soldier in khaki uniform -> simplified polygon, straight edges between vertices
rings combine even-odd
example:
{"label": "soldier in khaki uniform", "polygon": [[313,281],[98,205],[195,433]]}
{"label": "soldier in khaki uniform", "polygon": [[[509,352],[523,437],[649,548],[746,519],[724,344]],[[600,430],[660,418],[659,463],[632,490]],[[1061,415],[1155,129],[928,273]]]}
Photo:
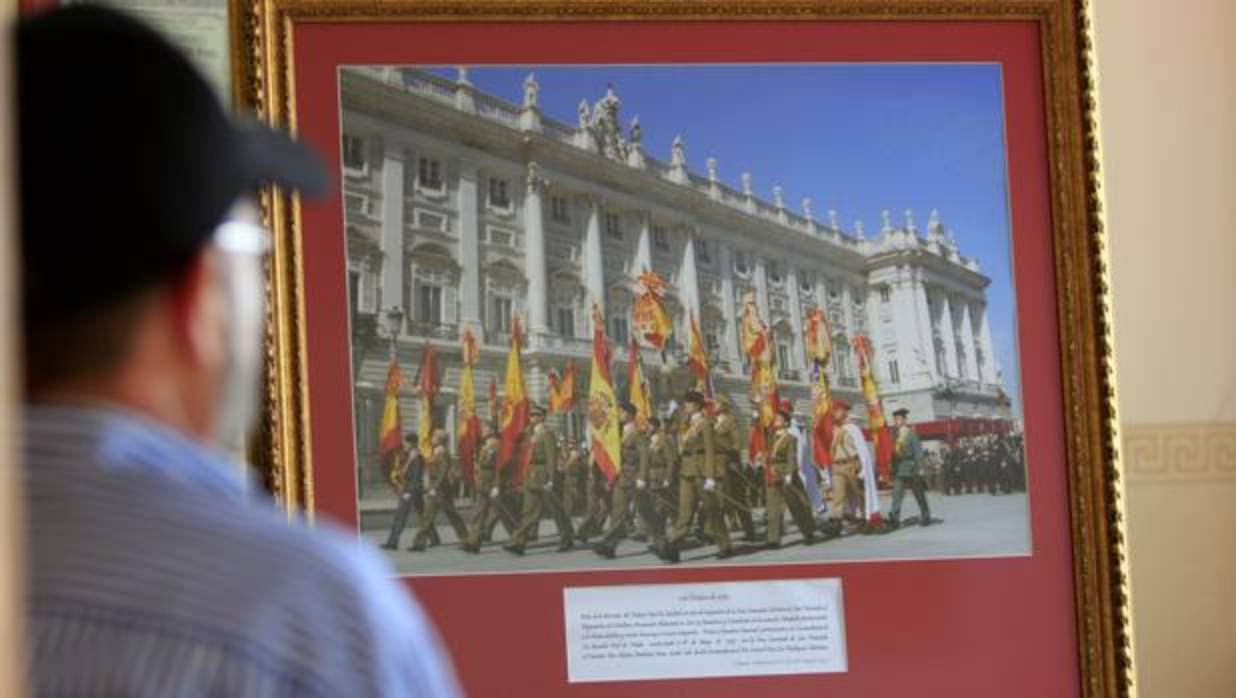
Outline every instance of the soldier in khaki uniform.
{"label": "soldier in khaki uniform", "polygon": [[808,545],[815,543],[814,521],[798,465],[798,445],[796,436],[789,431],[790,415],[788,411],[779,411],[776,417],[775,430],[769,455],[766,498],[767,504],[767,548],[780,548],[783,529],[783,513],[787,507],[795,523],[804,537],[804,542]]}
{"label": "soldier in khaki uniform", "polygon": [[704,399],[701,393],[692,390],[684,396],[684,410],[686,417],[686,427],[680,443],[681,453],[678,514],[673,534],[668,543],[666,558],[677,562],[679,547],[688,534],[697,501],[700,506],[700,514],[708,534],[719,547],[718,559],[726,559],[733,555],[728,533],[724,521],[719,493],[725,487],[725,470],[716,453],[712,421],[703,411]]}
{"label": "soldier in khaki uniform", "polygon": [[430,439],[434,447],[426,466],[427,476],[429,480],[426,492],[426,505],[411,551],[423,551],[427,542],[435,530],[435,520],[439,510],[445,514],[461,543],[468,539],[468,529],[454,507],[455,479],[451,460],[446,447],[446,432],[437,428]]}
{"label": "soldier in khaki uniform", "polygon": [[562,506],[568,517],[575,515],[579,505],[582,481],[584,474],[585,463],[583,453],[577,443],[567,443],[564,449],[566,457],[563,461],[561,466],[562,480],[562,490],[561,494]]}
{"label": "soldier in khaki uniform", "polygon": [[502,478],[495,467],[499,443],[495,430],[489,425],[485,425],[483,434],[484,440],[476,461],[477,484],[476,489],[476,509],[472,518],[469,536],[464,546],[464,550],[471,553],[479,553],[482,542],[500,521],[510,537],[517,528],[517,524],[502,505],[500,498],[505,488],[502,483]]}
{"label": "soldier in khaki uniform", "polygon": [[556,435],[544,422],[545,408],[534,404],[530,409],[530,426],[531,450],[529,463],[522,486],[522,514],[521,521],[510,542],[503,549],[518,555],[524,554],[526,543],[539,525],[543,510],[548,509],[555,520],[560,540],[558,551],[569,551],[572,547],[574,535],[571,520],[562,509],[561,505],[551,489],[551,482],[558,460]]}
{"label": "soldier in khaki uniform", "polygon": [[678,457],[676,446],[659,418],[653,417],[649,421],[649,465],[647,473],[641,477],[648,483],[648,492],[649,506],[653,520],[651,524],[654,534],[664,537],[668,523],[673,521],[676,511],[673,483],[676,475]]}
{"label": "soldier in khaki uniform", "polygon": [[829,535],[839,535],[842,529],[842,520],[848,507],[860,512],[863,507],[862,491],[859,482],[861,467],[858,449],[860,445],[854,443],[851,434],[843,427],[849,419],[850,405],[845,400],[837,399],[833,401],[834,433],[830,451],[832,462],[832,477],[828,503],[830,518],[827,531]]}
{"label": "soldier in khaki uniform", "polygon": [[728,498],[723,505],[727,519],[733,524],[738,524],[744,534],[744,540],[753,542],[756,538],[752,515],[750,510],[749,481],[746,475],[741,470],[740,442],[737,423],[731,411],[733,405],[727,395],[719,395],[716,400],[718,411],[714,419],[714,435],[716,452],[724,465],[726,476],[726,492]]}
{"label": "soldier in khaki uniform", "polygon": [[920,513],[919,522],[920,526],[929,526],[932,520],[920,471],[920,462],[923,458],[923,452],[918,435],[908,423],[908,409],[902,408],[894,411],[895,441],[893,463],[893,471],[895,482],[888,524],[891,529],[900,527],[900,513],[906,487],[910,488],[916,501]]}
{"label": "soldier in khaki uniform", "polygon": [[600,556],[609,559],[614,558],[617,544],[625,537],[632,514],[637,515],[647,523],[654,540],[654,549],[662,552],[665,548],[664,537],[656,533],[647,492],[650,461],[647,438],[635,421],[636,409],[629,403],[622,403],[623,430],[620,447],[621,461],[620,472],[614,484],[608,528],[601,541],[594,546],[593,551]]}

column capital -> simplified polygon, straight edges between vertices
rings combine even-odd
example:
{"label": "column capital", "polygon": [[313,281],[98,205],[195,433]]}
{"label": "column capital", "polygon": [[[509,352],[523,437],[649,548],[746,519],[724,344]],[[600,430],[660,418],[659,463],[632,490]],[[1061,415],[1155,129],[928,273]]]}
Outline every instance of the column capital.
{"label": "column capital", "polygon": [[543,168],[535,161],[530,161],[527,166],[526,183],[529,192],[543,193],[550,183],[543,175]]}

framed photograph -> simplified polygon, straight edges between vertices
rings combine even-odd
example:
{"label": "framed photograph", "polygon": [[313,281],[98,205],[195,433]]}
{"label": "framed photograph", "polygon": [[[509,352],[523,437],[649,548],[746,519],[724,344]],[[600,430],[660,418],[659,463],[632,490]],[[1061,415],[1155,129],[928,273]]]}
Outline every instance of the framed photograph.
{"label": "framed photograph", "polygon": [[783,695],[819,692],[875,696],[908,689],[963,695],[1124,695],[1131,679],[1117,481],[1112,432],[1104,274],[1083,6],[1072,2],[708,2],[357,3],[333,0],[266,0],[236,8],[237,98],[319,148],[335,176],[331,196],[310,202],[269,190],[262,199],[274,235],[266,421],[254,449],[272,490],[290,511],[333,521],[380,547],[439,624],[470,693],[488,696],[514,684],[530,695]]}

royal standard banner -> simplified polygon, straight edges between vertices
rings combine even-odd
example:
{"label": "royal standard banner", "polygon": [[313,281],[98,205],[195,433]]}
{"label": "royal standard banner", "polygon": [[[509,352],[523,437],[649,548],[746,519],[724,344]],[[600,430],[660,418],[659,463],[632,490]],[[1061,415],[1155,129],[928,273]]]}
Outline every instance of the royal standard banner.
{"label": "royal standard banner", "polygon": [[474,466],[480,431],[480,420],[476,411],[474,381],[474,367],[479,359],[479,348],[475,338],[471,331],[465,329],[461,336],[462,352],[462,369],[457,406],[457,432],[458,456],[463,476],[468,483],[474,483]]}
{"label": "royal standard banner", "polygon": [[893,444],[882,408],[878,385],[874,375],[874,350],[870,339],[864,335],[858,335],[851,341],[858,358],[864,396],[868,414],[868,432],[873,448],[879,478],[886,481],[891,478],[891,465],[893,453]]}
{"label": "royal standard banner", "polygon": [[697,380],[697,387],[704,392],[707,397],[712,398],[712,389],[709,358],[705,349],[698,321],[693,312],[689,312],[690,328],[690,345],[688,355],[688,364],[691,371]]}
{"label": "royal standard banner", "polygon": [[808,312],[805,336],[807,347],[807,354],[812,363],[812,383],[813,411],[811,432],[813,460],[818,467],[831,467],[831,445],[833,434],[833,418],[831,412],[831,392],[826,371],[832,352],[832,344],[827,316],[822,309],[817,308]]}
{"label": "royal standard banner", "polygon": [[422,361],[418,371],[419,375],[420,408],[418,418],[418,448],[423,458],[427,460],[431,457],[433,448],[431,442],[433,430],[433,408],[435,400],[440,388],[440,383],[436,350],[431,346],[427,346],[422,355]]}
{"label": "royal standard banner", "polygon": [[642,343],[659,351],[664,351],[674,328],[669,313],[665,308],[663,299],[667,287],[664,281],[654,272],[646,271],[639,276],[639,282],[644,291],[635,300],[632,307],[632,320],[637,336]]}
{"label": "royal standard banner", "polygon": [[400,464],[398,460],[402,441],[402,424],[399,401],[399,395],[403,382],[403,376],[396,357],[393,356],[389,365],[385,388],[385,401],[379,436],[379,461],[383,464],[383,469],[389,479]]}
{"label": "royal standard banner", "polygon": [[522,332],[519,316],[513,317],[511,338],[506,370],[505,393],[502,405],[500,427],[500,444],[497,459],[499,467],[507,467],[512,461],[517,451],[520,437],[529,423],[529,407],[522,370],[522,358],[521,354]]}
{"label": "royal standard banner", "polygon": [[621,433],[616,396],[610,374],[611,353],[605,331],[605,324],[599,308],[594,305],[592,314],[593,320],[593,355],[587,416],[590,429],[592,457],[607,479],[611,484],[619,473]]}
{"label": "royal standard banner", "polygon": [[574,360],[568,360],[564,374],[560,377],[556,371],[551,369],[549,376],[550,389],[549,394],[549,406],[548,410],[550,414],[566,413],[572,409],[574,401],[576,366]]}
{"label": "royal standard banner", "polygon": [[629,349],[628,382],[628,400],[636,410],[636,422],[639,427],[643,428],[647,426],[653,414],[649,387],[645,381],[640,360],[639,347],[637,342],[632,340]]}

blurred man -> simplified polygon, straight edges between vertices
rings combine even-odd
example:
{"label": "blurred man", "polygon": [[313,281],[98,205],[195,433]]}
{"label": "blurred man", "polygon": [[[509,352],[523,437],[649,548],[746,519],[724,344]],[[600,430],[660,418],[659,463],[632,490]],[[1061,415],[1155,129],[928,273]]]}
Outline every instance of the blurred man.
{"label": "blurred man", "polygon": [[522,486],[521,523],[504,549],[513,554],[523,555],[528,541],[538,528],[543,511],[548,509],[556,524],[560,541],[557,551],[564,552],[571,550],[573,546],[574,533],[571,520],[562,509],[561,504],[550,488],[558,460],[556,435],[545,423],[546,412],[544,407],[533,404],[530,409],[530,420],[527,438],[531,439],[528,467]]}
{"label": "blurred man", "polygon": [[[424,462],[418,447],[418,435],[414,432],[408,432],[405,436],[406,454],[403,458],[403,465],[394,471],[392,479],[398,487],[397,492],[399,500],[392,522],[387,540],[381,547],[388,550],[396,550],[401,536],[406,527],[411,514],[415,513],[419,520],[424,510]],[[435,528],[430,534],[429,545],[437,545],[441,542]]]}
{"label": "blurred man", "polygon": [[149,29],[102,7],[74,6],[28,19],[17,30],[25,410],[24,426],[28,569],[29,688],[34,695],[453,696],[459,691],[433,630],[376,551],[321,520],[315,530],[288,523],[287,515],[247,488],[237,468],[216,444],[235,444],[250,423],[262,362],[264,233],[245,197],[266,181],[312,194],[326,189],[326,177],[313,153],[276,132],[231,121],[208,85],[179,53]]}

